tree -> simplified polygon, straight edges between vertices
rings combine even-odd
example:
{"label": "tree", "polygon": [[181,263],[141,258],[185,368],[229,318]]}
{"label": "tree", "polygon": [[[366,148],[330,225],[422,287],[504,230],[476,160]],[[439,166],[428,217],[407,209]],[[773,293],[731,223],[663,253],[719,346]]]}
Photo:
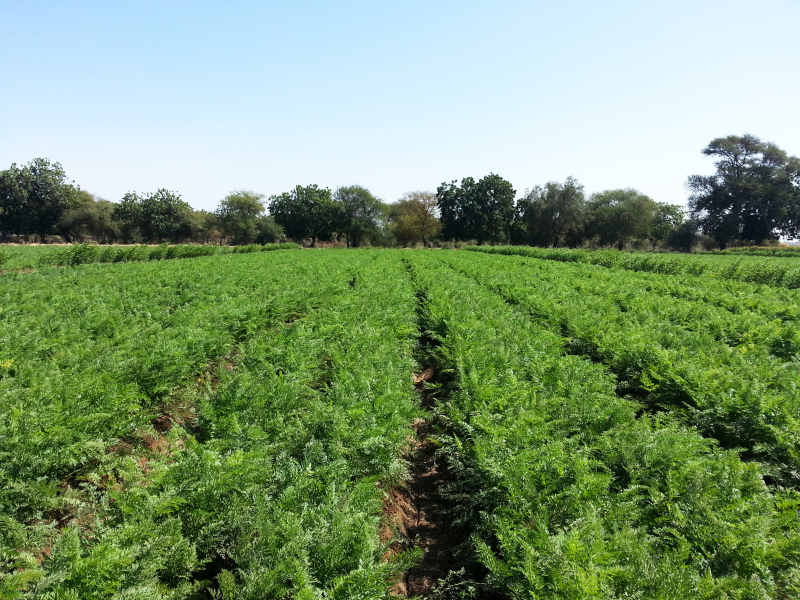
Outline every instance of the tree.
{"label": "tree", "polygon": [[768,239],[774,239],[781,235],[791,238],[800,237],[800,159],[789,155],[774,144],[761,142],[760,138],[747,134],[714,139],[701,151],[704,155],[716,158],[716,173],[710,176],[694,175],[688,179],[687,186],[691,193],[689,201],[692,216],[697,219],[702,231],[715,239],[721,250],[737,240],[749,240],[759,245]]}
{"label": "tree", "polygon": [[518,204],[519,216],[527,231],[529,243],[533,245],[558,247],[571,236],[573,237],[580,233],[587,218],[587,209],[583,186],[572,177],[568,177],[564,184],[549,181],[544,187],[536,186],[525,194]]}
{"label": "tree", "polygon": [[224,232],[229,238],[233,244],[246,244],[253,243],[259,235],[259,218],[265,210],[263,202],[264,195],[247,190],[233,191],[222,200],[216,212],[218,216]]}
{"label": "tree", "polygon": [[56,228],[65,241],[70,242],[75,238],[80,239],[90,238],[101,243],[108,243],[116,239],[118,235],[118,225],[113,218],[115,205],[111,202],[101,198],[97,199],[88,192],[81,190],[76,195],[77,201],[63,213]]}
{"label": "tree", "polygon": [[192,228],[191,207],[176,193],[162,188],[153,193],[139,195],[135,192],[127,192],[121,202],[115,207],[114,218],[120,224],[121,234],[126,241],[140,240],[161,242],[165,240],[174,241],[182,241],[191,237]]}
{"label": "tree", "polygon": [[384,205],[382,201],[374,196],[369,190],[361,186],[354,185],[338,188],[333,197],[337,211],[336,226],[340,234],[345,235],[348,247],[358,247],[363,243],[364,239],[372,234],[378,229],[380,221],[384,214]]}
{"label": "tree", "polygon": [[689,219],[679,224],[668,233],[665,239],[666,246],[671,249],[683,252],[691,252],[694,246],[700,241],[700,237],[698,233],[698,224],[695,220]]}
{"label": "tree", "polygon": [[454,180],[449,184],[444,183],[437,188],[437,197],[443,229],[443,234],[446,239],[468,240],[475,239],[478,243],[504,241],[510,238],[512,222],[515,215],[514,199],[516,193],[511,184],[498,175],[490,174],[477,182],[471,177],[463,178],[459,187]]}
{"label": "tree", "polygon": [[191,231],[192,233],[191,238],[196,241],[203,244],[208,244],[212,243],[216,244],[221,243],[224,237],[223,228],[219,218],[216,212],[209,212],[204,210],[193,211],[189,216]]}
{"label": "tree", "polygon": [[331,192],[328,188],[319,189],[316,184],[304,187],[298,185],[290,192],[271,197],[269,207],[270,213],[289,237],[296,239],[310,238],[314,247],[318,239],[331,234],[336,218],[336,206],[331,197]]}
{"label": "tree", "polygon": [[436,193],[431,192],[418,191],[405,193],[398,202],[390,206],[389,211],[390,228],[398,242],[405,244],[421,242],[424,246],[428,246],[432,238],[438,235],[442,229],[442,225],[436,215],[438,206]]}
{"label": "tree", "polygon": [[661,243],[665,242],[673,231],[677,230],[684,221],[686,214],[685,209],[681,206],[668,203],[656,203],[657,207],[650,225],[648,236],[652,244]]}
{"label": "tree", "polygon": [[619,250],[623,250],[625,244],[637,240],[644,240],[649,238],[650,231],[658,206],[652,199],[634,189],[633,188],[610,190],[593,194],[589,201],[590,218],[587,224],[586,232],[588,236],[596,238],[601,245],[616,245]]}
{"label": "tree", "polygon": [[256,243],[262,244],[273,243],[277,242],[285,238],[283,229],[275,220],[273,216],[269,215],[261,215],[258,219],[256,226],[257,226],[257,230]]}
{"label": "tree", "polygon": [[38,234],[42,243],[46,242],[46,235],[55,233],[56,226],[65,211],[76,203],[79,188],[67,182],[65,172],[59,163],[53,163],[43,158],[38,158],[21,168],[14,164],[7,170],[0,173],[0,233],[21,235]]}

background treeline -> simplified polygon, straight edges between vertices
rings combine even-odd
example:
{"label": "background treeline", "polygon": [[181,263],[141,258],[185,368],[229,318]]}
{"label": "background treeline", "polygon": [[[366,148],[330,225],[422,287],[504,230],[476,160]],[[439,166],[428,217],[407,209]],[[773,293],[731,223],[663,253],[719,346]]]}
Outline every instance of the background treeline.
{"label": "background treeline", "polygon": [[582,185],[573,177],[528,188],[519,199],[511,183],[494,173],[477,180],[471,177],[440,185],[435,192],[411,192],[389,205],[358,184],[331,190],[314,184],[269,197],[247,190],[234,191],[223,199],[215,212],[195,211],[177,193],[162,189],[152,193],[129,192],[117,203],[95,197],[69,182],[60,165],[40,158],[23,167],[14,166],[0,173],[0,237],[8,241],[48,240],[55,236],[66,242],[91,240],[100,243],[188,243],[238,245],[275,243],[290,239],[313,247],[323,242],[352,247],[466,243],[518,245],[688,251],[739,246],[776,244],[781,236],[792,239],[800,236],[800,161],[774,145],[749,135],[714,139],[702,152],[715,159],[716,174],[708,176],[695,175],[688,178],[689,207],[657,202],[634,188],[620,188],[587,195]]}

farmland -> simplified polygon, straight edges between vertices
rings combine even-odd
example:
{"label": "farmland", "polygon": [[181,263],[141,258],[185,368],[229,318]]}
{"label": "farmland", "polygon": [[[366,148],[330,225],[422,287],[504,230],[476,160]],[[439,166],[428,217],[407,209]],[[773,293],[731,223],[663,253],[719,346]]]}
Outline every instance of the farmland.
{"label": "farmland", "polygon": [[12,250],[0,290],[0,598],[134,598],[141,599],[380,598],[417,593],[445,598],[796,598],[800,593],[800,291],[793,257],[685,257],[492,248],[488,251],[338,250],[214,253],[188,246],[181,250],[125,250],[125,256],[86,249],[51,255]]}

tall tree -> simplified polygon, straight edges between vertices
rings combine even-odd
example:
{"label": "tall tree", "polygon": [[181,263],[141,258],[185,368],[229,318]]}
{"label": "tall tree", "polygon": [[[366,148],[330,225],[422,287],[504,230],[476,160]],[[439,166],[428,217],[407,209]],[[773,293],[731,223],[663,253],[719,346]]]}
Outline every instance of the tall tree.
{"label": "tall tree", "polygon": [[491,174],[476,182],[472,177],[463,178],[459,187],[454,180],[449,184],[444,183],[437,188],[437,197],[444,238],[463,240],[476,239],[478,243],[504,241],[510,238],[512,224],[515,214],[514,198],[516,193],[511,184],[498,175]]}
{"label": "tall tree", "polygon": [[138,194],[134,192],[128,192],[116,207],[114,217],[120,224],[121,234],[126,241],[134,241],[138,239],[145,241],[170,241],[179,242],[191,237],[192,228],[191,207],[176,193],[162,188],[153,193]]}
{"label": "tall tree", "polygon": [[734,241],[746,240],[761,244],[766,240],[782,235],[796,239],[800,234],[800,159],[789,155],[774,144],[762,142],[758,137],[747,134],[714,139],[701,153],[715,159],[716,174],[710,176],[692,175],[686,184],[691,193],[689,201],[692,216],[697,219],[702,231],[714,238],[722,250]]}
{"label": "tall tree", "polygon": [[260,217],[265,210],[263,202],[264,195],[247,190],[238,190],[230,193],[222,200],[216,212],[225,233],[233,244],[250,244],[258,238],[259,232]]}
{"label": "tall tree", "polygon": [[304,187],[298,185],[290,192],[271,197],[269,207],[270,213],[289,237],[296,239],[311,238],[312,246],[316,246],[317,240],[328,235],[332,232],[336,217],[336,206],[332,200],[330,188],[320,188],[315,184]]}
{"label": "tall tree", "polygon": [[581,231],[587,219],[587,208],[583,185],[570,176],[564,183],[548,182],[544,187],[536,186],[525,194],[518,204],[519,217],[526,229],[529,243],[533,245],[558,247]]}
{"label": "tall tree", "polygon": [[428,246],[433,238],[441,232],[442,226],[436,215],[438,207],[436,194],[432,192],[418,191],[405,193],[398,202],[390,206],[389,215],[390,227],[396,238],[401,244],[418,243]]}
{"label": "tall tree", "polygon": [[679,228],[684,221],[686,216],[686,211],[682,206],[666,203],[657,203],[657,207],[650,225],[648,237],[653,244],[666,242],[671,233]]}
{"label": "tall tree", "polygon": [[689,219],[683,221],[671,230],[667,235],[665,239],[665,245],[670,249],[689,253],[700,240],[698,223],[694,219]]}
{"label": "tall tree", "polygon": [[216,212],[210,212],[203,210],[193,211],[190,216],[192,239],[203,244],[218,243],[222,243],[224,236],[223,227]]}
{"label": "tall tree", "polygon": [[348,247],[359,247],[368,236],[376,231],[381,220],[384,216],[385,210],[383,202],[377,198],[366,188],[356,185],[337,188],[333,196],[338,214],[336,226],[340,234],[345,235]]}
{"label": "tall tree", "polygon": [[589,201],[590,217],[587,224],[586,234],[590,237],[594,237],[603,245],[616,245],[621,251],[625,244],[637,240],[645,240],[649,238],[650,231],[658,206],[652,199],[633,188],[610,190],[593,194]]}
{"label": "tall tree", "polygon": [[21,168],[14,164],[7,170],[0,172],[0,233],[21,235],[38,234],[44,244],[47,235],[56,233],[55,229],[64,212],[78,202],[77,193],[79,188],[68,182],[64,171],[59,163],[53,163],[43,158],[38,158]]}
{"label": "tall tree", "polygon": [[81,240],[89,238],[101,243],[107,243],[115,240],[118,234],[118,225],[113,218],[115,205],[110,201],[100,198],[96,198],[87,191],[82,190],[77,193],[77,202],[64,212],[57,225],[57,229],[62,237],[68,242],[77,239]]}

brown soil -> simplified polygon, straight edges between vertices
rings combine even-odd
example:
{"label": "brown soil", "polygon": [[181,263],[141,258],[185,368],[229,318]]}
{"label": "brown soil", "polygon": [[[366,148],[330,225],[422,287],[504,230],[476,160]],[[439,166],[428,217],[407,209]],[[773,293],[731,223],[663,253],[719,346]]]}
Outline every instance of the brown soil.
{"label": "brown soil", "polygon": [[33,272],[36,270],[32,268],[22,268],[20,269],[16,269],[0,270],[0,275],[10,273],[24,274],[28,274]]}
{"label": "brown soil", "polygon": [[[423,419],[417,419],[411,425],[416,435],[407,453],[410,466],[410,476],[403,484],[389,491],[384,507],[384,512],[391,527],[403,536],[403,542],[395,542],[386,555],[394,555],[403,548],[421,548],[425,554],[419,564],[408,570],[394,588],[394,593],[399,596],[427,596],[431,594],[438,581],[445,578],[451,569],[458,568],[451,550],[464,541],[464,533],[453,526],[447,513],[452,504],[441,496],[439,489],[450,478],[446,465],[436,457],[436,442],[430,437],[433,424]],[[423,404],[432,404],[434,399],[424,383],[432,380],[438,371],[434,368],[429,368],[413,375],[415,386],[423,397]]]}

